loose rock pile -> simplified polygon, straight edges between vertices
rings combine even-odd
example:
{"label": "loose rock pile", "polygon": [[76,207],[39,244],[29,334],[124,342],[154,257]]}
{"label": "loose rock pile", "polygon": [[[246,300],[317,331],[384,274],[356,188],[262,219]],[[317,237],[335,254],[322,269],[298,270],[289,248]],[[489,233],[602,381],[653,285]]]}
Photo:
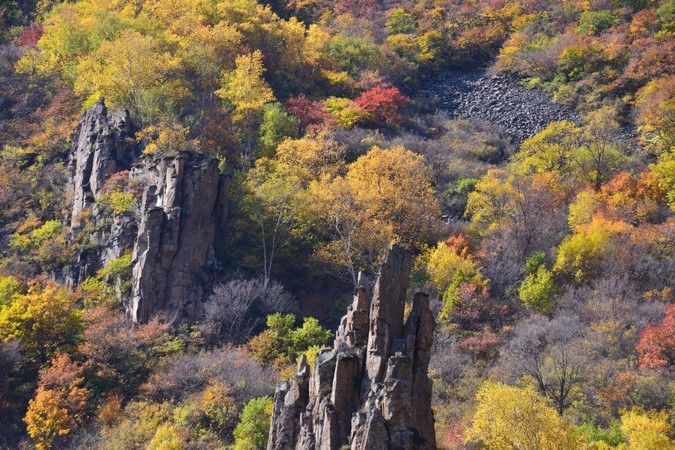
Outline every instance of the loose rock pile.
{"label": "loose rock pile", "polygon": [[488,122],[496,126],[497,130],[510,137],[514,144],[519,144],[545,127],[549,122],[567,119],[578,121],[578,117],[574,113],[563,106],[553,102],[547,93],[539,89],[527,89],[515,77],[503,73],[491,75],[483,71],[471,71],[454,70],[445,72],[423,92],[438,101],[441,107],[449,112],[453,118],[461,118],[477,119]]}

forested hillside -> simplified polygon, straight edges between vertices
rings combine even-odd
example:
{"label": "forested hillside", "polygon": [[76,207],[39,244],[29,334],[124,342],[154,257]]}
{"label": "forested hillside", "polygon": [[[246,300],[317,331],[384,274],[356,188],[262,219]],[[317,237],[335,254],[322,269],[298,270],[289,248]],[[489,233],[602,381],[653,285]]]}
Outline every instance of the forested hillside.
{"label": "forested hillside", "polygon": [[675,450],[675,0],[32,0],[0,0],[0,449],[219,449],[248,450],[293,448],[512,449]]}

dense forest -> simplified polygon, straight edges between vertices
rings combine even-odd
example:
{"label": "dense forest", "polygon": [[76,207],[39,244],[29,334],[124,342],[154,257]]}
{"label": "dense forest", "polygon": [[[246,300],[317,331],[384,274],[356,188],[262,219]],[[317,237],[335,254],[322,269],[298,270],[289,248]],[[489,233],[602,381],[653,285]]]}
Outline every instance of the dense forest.
{"label": "dense forest", "polygon": [[412,254],[405,316],[426,323],[414,292],[427,293],[435,322],[428,370],[436,449],[592,449],[675,450],[675,0],[0,0],[0,449],[266,449],[277,384],[313,367],[327,348],[343,341],[344,316],[351,318],[376,279],[396,283],[380,266],[401,247]]}

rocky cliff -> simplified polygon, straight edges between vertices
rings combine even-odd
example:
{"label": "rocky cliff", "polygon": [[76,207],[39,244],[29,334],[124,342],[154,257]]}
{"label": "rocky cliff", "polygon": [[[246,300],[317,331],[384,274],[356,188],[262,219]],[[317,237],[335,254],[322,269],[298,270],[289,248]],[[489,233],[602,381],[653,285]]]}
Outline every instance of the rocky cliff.
{"label": "rocky cliff", "polygon": [[97,103],[84,113],[72,135],[72,144],[69,165],[70,181],[69,194],[72,198],[72,206],[70,218],[70,228],[74,235],[81,229],[85,215],[89,217],[96,231],[86,237],[91,243],[78,253],[76,262],[66,275],[66,282],[70,285],[76,285],[95,273],[109,260],[120,256],[124,250],[132,245],[136,230],[134,222],[117,218],[110,224],[103,226],[96,203],[106,181],[115,173],[129,169],[138,156],[139,152],[134,136],[135,130],[128,112],[124,109],[110,112],[101,98]]}
{"label": "rocky cliff", "polygon": [[390,252],[381,268],[369,302],[366,286],[360,281],[353,300],[337,331],[333,349],[320,352],[312,370],[303,358],[299,363],[297,373],[288,381],[279,386],[274,396],[274,407],[267,449],[314,449],[331,450],[348,446],[352,449],[435,449],[435,438],[431,405],[431,383],[427,374],[435,323],[429,307],[428,297],[422,293],[415,294],[409,316],[404,320],[407,284],[411,267],[411,254],[396,246]]}
{"label": "rocky cliff", "polygon": [[220,175],[216,161],[209,157],[192,153],[182,153],[174,157],[143,159],[132,171],[131,176],[141,178],[145,187],[142,198],[138,233],[133,252],[134,262],[131,299],[128,305],[128,311],[134,321],[144,322],[157,313],[162,312],[174,319],[180,317],[195,319],[201,316],[201,302],[204,287],[203,270],[212,256],[215,233],[221,228],[226,199],[227,184]]}
{"label": "rocky cliff", "polygon": [[[67,281],[74,286],[93,275],[111,259],[133,250],[132,292],[124,300],[131,319],[140,322],[147,321],[151,316],[161,313],[173,320],[200,318],[201,303],[206,277],[204,270],[212,257],[215,235],[222,230],[228,185],[227,179],[220,174],[216,160],[207,156],[188,152],[167,156],[143,155],[135,139],[135,130],[127,111],[109,112],[101,99],[83,115],[74,133],[70,165],[71,177],[71,193],[73,204],[70,221],[73,238],[85,233],[88,243],[79,253],[67,276]],[[107,217],[97,204],[107,179],[122,174],[142,190],[141,202],[128,215]]]}

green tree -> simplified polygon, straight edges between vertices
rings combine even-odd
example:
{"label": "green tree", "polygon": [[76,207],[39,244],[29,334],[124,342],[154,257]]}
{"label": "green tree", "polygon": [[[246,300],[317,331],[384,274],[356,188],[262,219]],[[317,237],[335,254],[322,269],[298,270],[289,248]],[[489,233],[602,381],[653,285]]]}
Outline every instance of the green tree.
{"label": "green tree", "polygon": [[295,210],[301,191],[301,186],[297,177],[291,174],[281,165],[272,160],[266,158],[262,158],[257,161],[255,166],[248,171],[244,184],[243,210],[247,215],[259,228],[262,251],[263,272],[265,285],[269,282],[278,250],[289,242],[291,230],[296,223]]}
{"label": "green tree", "polygon": [[287,362],[294,362],[299,355],[314,347],[324,347],[332,337],[332,333],[321,326],[316,318],[309,317],[305,318],[301,327],[295,328],[296,317],[292,314],[285,314],[278,313],[267,316],[267,329],[249,341],[248,347],[259,360],[265,363],[269,363],[279,360]]}
{"label": "green tree", "polygon": [[545,256],[542,252],[538,252],[527,259],[525,266],[526,277],[520,285],[518,289],[518,293],[521,300],[526,306],[533,310],[542,314],[546,314],[550,312],[556,304],[555,293],[555,288],[552,271],[546,268]]}
{"label": "green tree", "polygon": [[389,11],[387,15],[386,27],[389,32],[393,34],[410,34],[415,32],[416,29],[414,17],[402,8],[396,8]]}
{"label": "green tree", "polygon": [[272,400],[268,397],[262,397],[249,400],[244,407],[240,415],[239,422],[234,431],[234,441],[233,450],[258,450],[266,448],[271,417],[273,406]]}
{"label": "green tree", "polygon": [[287,138],[297,138],[298,132],[298,124],[294,117],[288,114],[280,103],[266,104],[260,129],[260,136],[259,141],[261,156],[270,157],[274,157],[278,145]]}

